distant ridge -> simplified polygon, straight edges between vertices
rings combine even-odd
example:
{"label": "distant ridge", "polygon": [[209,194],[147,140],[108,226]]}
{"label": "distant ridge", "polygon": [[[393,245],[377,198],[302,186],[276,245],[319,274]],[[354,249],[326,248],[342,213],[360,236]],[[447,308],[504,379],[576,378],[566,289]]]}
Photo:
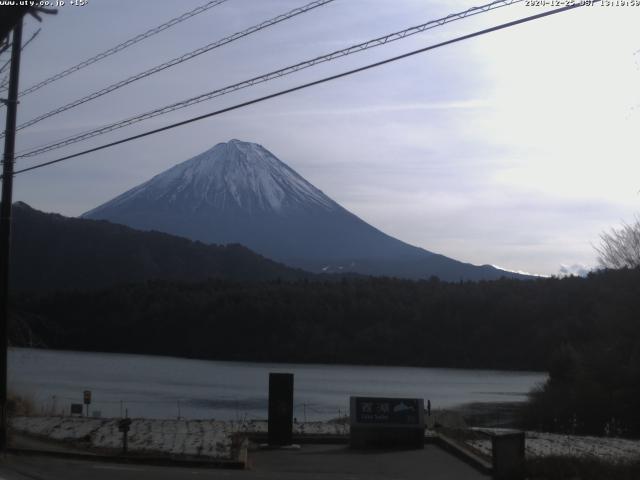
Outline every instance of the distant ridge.
{"label": "distant ridge", "polygon": [[107,220],[143,230],[157,230],[212,244],[240,243],[269,258],[314,272],[353,272],[371,275],[383,275],[418,279],[435,276],[448,281],[495,279],[502,277],[529,278],[523,275],[497,269],[489,265],[477,266],[457,261],[405,243],[384,233],[368,224],[339,205],[259,144],[232,140],[214,147],[157,175],[148,181],[85,213],[83,218]]}
{"label": "distant ridge", "polygon": [[160,279],[164,280],[201,281],[208,279],[219,279],[243,281],[292,280],[310,277],[309,273],[290,268],[261,256],[240,245],[212,246],[159,232],[143,232],[109,222],[70,218],[59,215],[40,212],[20,201],[13,205],[12,272],[12,289],[16,291],[38,290],[88,289],[106,287],[118,284]]}

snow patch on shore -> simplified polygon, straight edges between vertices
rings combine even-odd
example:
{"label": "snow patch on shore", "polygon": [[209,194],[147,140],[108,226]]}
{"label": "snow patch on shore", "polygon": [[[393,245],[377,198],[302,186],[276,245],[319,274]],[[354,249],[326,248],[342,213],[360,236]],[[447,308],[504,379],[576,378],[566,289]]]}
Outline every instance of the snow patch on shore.
{"label": "snow patch on shore", "polygon": [[[640,441],[619,438],[570,435],[526,431],[525,436],[525,454],[527,458],[531,458],[551,456],[562,456],[592,458],[613,462],[640,461]],[[491,456],[491,439],[481,439],[467,440],[464,442],[486,456]],[[490,432],[489,428],[482,431]]]}
{"label": "snow patch on shore", "polygon": [[[188,456],[201,456],[218,459],[233,459],[233,438],[235,434],[267,433],[267,422],[258,420],[233,421],[154,419],[137,418],[132,420],[128,436],[128,448],[131,453],[157,453]],[[122,433],[118,428],[118,419],[71,417],[61,417],[17,417],[12,420],[12,427],[15,431],[48,439],[73,443],[84,448],[116,450],[122,448]],[[349,426],[344,424],[322,422],[294,423],[294,435],[349,435]]]}
{"label": "snow patch on shore", "polygon": [[[236,421],[153,419],[132,419],[128,439],[129,449],[132,453],[163,454],[204,457],[214,459],[234,459],[234,437],[238,434],[267,433],[267,422],[263,420],[248,420]],[[118,419],[70,417],[17,417],[12,420],[12,428],[16,431],[44,438],[71,443],[84,448],[118,450],[122,447],[122,434],[118,429]],[[528,458],[551,456],[591,457],[613,462],[640,460],[640,441],[617,438],[553,434],[527,431],[525,443],[525,453]],[[322,422],[308,422],[293,424],[294,435],[349,435],[349,425],[344,423]],[[467,444],[480,454],[491,457],[491,440],[488,436],[464,440]],[[480,435],[500,432],[500,429],[474,429]]]}
{"label": "snow patch on shore", "polygon": [[[232,437],[241,427],[234,422],[226,422],[210,420],[170,420],[132,419],[128,436],[128,448],[131,453],[159,453],[175,455],[202,456],[220,459],[232,459]],[[16,417],[12,422],[13,429],[20,432],[45,438],[74,443],[88,448],[116,450],[122,448],[122,433],[118,428],[118,419],[101,419],[70,417]]]}

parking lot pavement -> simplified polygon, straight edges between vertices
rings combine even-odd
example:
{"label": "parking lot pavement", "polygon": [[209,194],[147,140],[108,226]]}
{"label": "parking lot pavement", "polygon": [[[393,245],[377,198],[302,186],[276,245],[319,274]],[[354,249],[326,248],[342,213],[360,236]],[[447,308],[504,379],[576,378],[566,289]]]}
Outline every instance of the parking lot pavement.
{"label": "parking lot pavement", "polygon": [[485,479],[490,478],[435,445],[426,445],[423,450],[390,450],[352,451],[345,445],[303,445],[300,450],[273,450],[251,451],[249,455],[252,471],[263,474],[273,473],[277,475],[263,478],[284,478],[283,474],[291,474],[291,478],[300,478],[370,480],[385,479],[411,480],[416,479],[444,480],[448,479],[467,480]]}
{"label": "parking lot pavement", "polygon": [[153,466],[137,464],[104,463],[94,460],[73,460],[62,458],[25,455],[7,455],[0,464],[0,480],[102,480],[112,479],[123,480],[147,480],[191,479],[199,477],[212,479],[283,480],[297,479],[304,480],[381,480],[385,479],[408,480],[428,478],[432,480],[479,480],[489,478],[435,445],[425,445],[424,450],[354,452],[344,445],[304,445],[298,450],[264,450],[254,449],[249,452],[249,468],[245,470],[234,470]]}

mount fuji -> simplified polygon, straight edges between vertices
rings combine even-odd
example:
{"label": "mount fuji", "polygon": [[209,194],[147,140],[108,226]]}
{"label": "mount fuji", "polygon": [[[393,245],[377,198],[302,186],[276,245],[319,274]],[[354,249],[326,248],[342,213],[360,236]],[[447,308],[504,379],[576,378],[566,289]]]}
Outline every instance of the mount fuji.
{"label": "mount fuji", "polygon": [[106,220],[142,230],[156,230],[204,242],[217,244],[240,243],[269,258],[314,272],[334,272],[339,271],[410,278],[426,278],[436,276],[443,280],[467,280],[496,279],[502,276],[524,278],[528,277],[497,269],[489,265],[477,266],[457,261],[405,243],[382,232],[343,208],[260,145],[232,139],[216,146],[155,176],[148,181],[85,213],[84,218]]}

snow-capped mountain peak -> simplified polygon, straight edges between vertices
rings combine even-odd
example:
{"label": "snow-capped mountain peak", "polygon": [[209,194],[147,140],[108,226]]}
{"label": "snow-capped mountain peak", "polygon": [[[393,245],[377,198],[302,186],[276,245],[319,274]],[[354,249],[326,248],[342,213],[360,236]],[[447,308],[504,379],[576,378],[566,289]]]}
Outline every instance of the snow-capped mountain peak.
{"label": "snow-capped mountain peak", "polygon": [[259,144],[234,139],[224,143],[220,143],[208,150],[171,168],[87,214],[92,215],[107,207],[112,208],[124,203],[153,201],[192,211],[210,208],[248,212],[265,211],[285,213],[289,210],[311,209],[334,210],[338,205]]}
{"label": "snow-capped mountain peak", "polygon": [[382,232],[343,208],[260,145],[231,139],[210,149],[157,175],[146,182],[84,214],[85,218],[107,220],[143,230],[156,230],[204,242],[221,244],[240,243],[269,258],[316,272],[356,272],[364,274],[426,278],[432,275],[449,280],[498,278],[506,273],[490,267],[465,264],[405,243]]}

